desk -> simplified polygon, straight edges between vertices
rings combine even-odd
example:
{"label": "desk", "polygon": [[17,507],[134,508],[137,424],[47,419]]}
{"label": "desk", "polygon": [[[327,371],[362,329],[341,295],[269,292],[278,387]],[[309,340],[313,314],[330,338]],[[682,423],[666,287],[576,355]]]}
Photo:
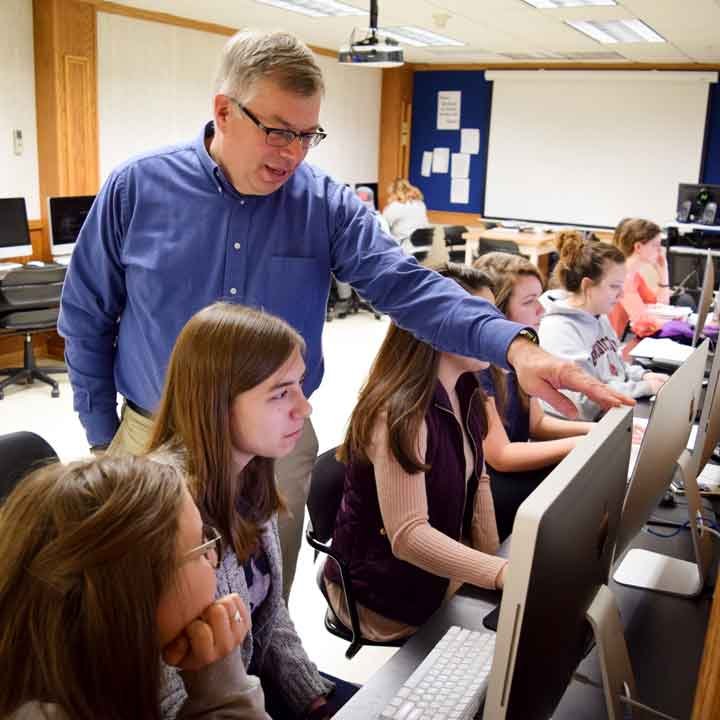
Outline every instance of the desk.
{"label": "desk", "polygon": [[533,264],[539,267],[547,274],[547,258],[543,257],[555,250],[555,241],[558,233],[550,232],[522,232],[499,228],[486,229],[482,227],[469,227],[464,236],[467,241],[466,250],[466,264],[472,265],[473,253],[477,252],[479,241],[483,239],[492,240],[510,241],[516,243],[521,254],[528,257]]}
{"label": "desk", "polygon": [[[641,701],[681,720],[690,718],[712,599],[711,591],[707,589],[699,599],[685,599],[618,585],[611,580],[610,585],[619,606],[625,629],[625,635]],[[402,647],[335,716],[339,720],[370,720],[379,714],[399,687],[451,625],[460,625],[472,629],[482,629],[482,618],[499,601],[499,593],[464,587],[450,602],[436,612],[417,634]],[[572,682],[568,688],[553,716],[553,720],[606,720],[605,702],[599,689]],[[684,559],[691,559],[691,544],[689,534],[684,532],[674,538],[664,539],[644,534],[639,535],[632,546],[669,553]],[[579,671],[596,680],[601,677],[595,650],[579,665]],[[676,508],[669,513],[681,515],[687,508]]]}

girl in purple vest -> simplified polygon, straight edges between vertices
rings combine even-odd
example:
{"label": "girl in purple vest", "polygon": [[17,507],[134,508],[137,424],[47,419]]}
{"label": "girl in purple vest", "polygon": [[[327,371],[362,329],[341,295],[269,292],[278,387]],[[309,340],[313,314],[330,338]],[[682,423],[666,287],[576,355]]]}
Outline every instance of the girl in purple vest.
{"label": "girl in purple vest", "polygon": [[[489,479],[484,472],[482,441],[485,430],[484,395],[474,374],[488,365],[476,359],[439,352],[393,323],[377,355],[353,413],[344,443],[338,448],[338,458],[347,465],[344,493],[335,524],[333,548],[349,566],[363,634],[369,639],[387,640],[410,636],[464,582],[487,588],[502,588],[507,561],[494,555],[499,546]],[[471,293],[492,300],[491,284],[483,273],[461,265],[448,265],[439,270]],[[349,625],[337,568],[330,562],[325,565],[326,592],[337,615]]]}
{"label": "girl in purple vest", "polygon": [[[486,408],[489,428],[483,445],[495,508],[499,536],[501,541],[511,534],[515,516],[519,506],[556,465],[574,448],[579,439],[591,429],[593,423],[565,420],[546,414],[537,398],[530,398],[520,387],[514,372],[484,370],[479,375],[482,386],[488,397]],[[496,304],[509,320],[538,329],[544,310],[539,300],[544,288],[544,279],[538,268],[523,256],[499,252],[482,255],[473,265],[489,275],[493,283]]]}

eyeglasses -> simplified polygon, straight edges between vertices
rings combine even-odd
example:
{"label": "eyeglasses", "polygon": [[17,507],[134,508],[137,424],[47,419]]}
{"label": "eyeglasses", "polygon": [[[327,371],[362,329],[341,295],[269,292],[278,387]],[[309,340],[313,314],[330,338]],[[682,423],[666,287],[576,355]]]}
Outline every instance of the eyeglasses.
{"label": "eyeglasses", "polygon": [[181,564],[188,562],[199,556],[203,556],[213,568],[217,568],[221,562],[222,556],[222,538],[218,530],[209,525],[203,525],[202,531],[203,535],[203,543],[199,546],[187,552],[184,557]]}
{"label": "eyeglasses", "polygon": [[234,98],[228,96],[251,121],[261,130],[266,134],[266,143],[275,147],[285,147],[290,145],[294,140],[298,139],[302,147],[306,150],[315,147],[327,137],[327,133],[321,131],[317,132],[298,133],[288,129],[274,128],[266,126],[247,108]]}

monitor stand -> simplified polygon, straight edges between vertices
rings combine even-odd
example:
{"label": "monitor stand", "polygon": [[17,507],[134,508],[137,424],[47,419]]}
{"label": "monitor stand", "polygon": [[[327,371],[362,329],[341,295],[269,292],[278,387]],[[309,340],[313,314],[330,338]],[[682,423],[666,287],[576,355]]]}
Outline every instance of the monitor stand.
{"label": "monitor stand", "polygon": [[677,468],[682,480],[688,505],[688,522],[693,544],[694,562],[685,561],[642,549],[632,549],[625,556],[613,575],[613,579],[620,584],[652,590],[680,596],[691,597],[700,595],[705,585],[713,555],[713,547],[711,535],[703,529],[697,518],[701,515],[702,504],[696,477],[697,460],[689,450],[684,450],[678,461]]}
{"label": "monitor stand", "polygon": [[[613,594],[606,585],[602,585],[587,612],[586,617],[591,626],[595,639],[602,675],[602,687],[606,705],[608,720],[622,720],[628,715],[622,704],[621,696],[637,698],[637,690],[625,639],[619,611]],[[633,718],[637,717],[633,709]]]}

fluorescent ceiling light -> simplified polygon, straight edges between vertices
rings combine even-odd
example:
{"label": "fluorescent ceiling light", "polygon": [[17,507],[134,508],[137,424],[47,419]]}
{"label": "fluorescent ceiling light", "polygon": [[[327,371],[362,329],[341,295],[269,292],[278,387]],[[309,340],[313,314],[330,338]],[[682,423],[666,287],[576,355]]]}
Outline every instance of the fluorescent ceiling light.
{"label": "fluorescent ceiling light", "polygon": [[557,60],[563,60],[567,58],[564,55],[559,53],[546,51],[540,51],[536,52],[514,52],[498,53],[501,55],[510,59],[517,60],[538,60],[542,59]]}
{"label": "fluorescent ceiling light", "polygon": [[597,6],[617,6],[616,0],[523,0],[528,4],[539,9],[552,9],[572,7]]}
{"label": "fluorescent ceiling light", "polygon": [[381,28],[381,32],[386,36],[394,39],[405,44],[417,47],[426,47],[431,46],[435,47],[446,46],[461,47],[466,44],[459,41],[424,29],[413,26],[402,26],[398,27]]}
{"label": "fluorescent ceiling light", "polygon": [[313,17],[364,15],[368,14],[366,10],[362,10],[337,0],[255,0],[257,3],[267,5]]}
{"label": "fluorescent ceiling light", "polygon": [[604,44],[648,42],[655,43],[664,43],[665,39],[640,20],[632,19],[631,20],[597,21],[575,21],[565,20],[566,24]]}

